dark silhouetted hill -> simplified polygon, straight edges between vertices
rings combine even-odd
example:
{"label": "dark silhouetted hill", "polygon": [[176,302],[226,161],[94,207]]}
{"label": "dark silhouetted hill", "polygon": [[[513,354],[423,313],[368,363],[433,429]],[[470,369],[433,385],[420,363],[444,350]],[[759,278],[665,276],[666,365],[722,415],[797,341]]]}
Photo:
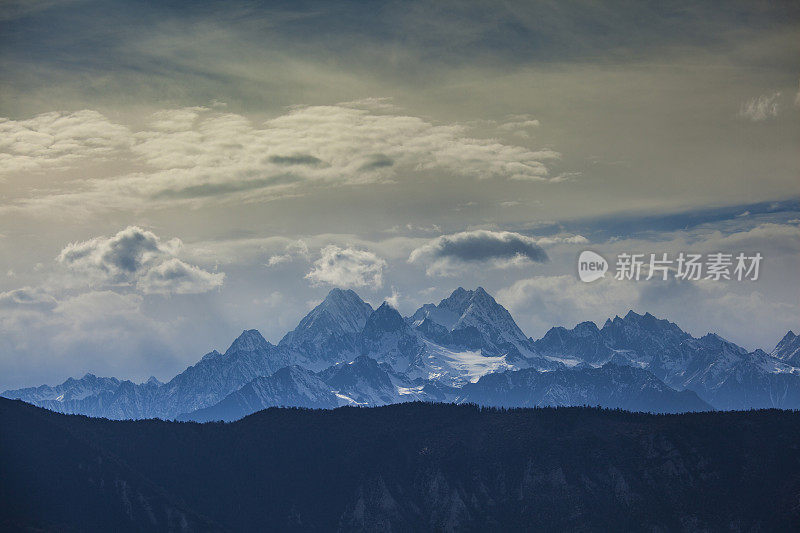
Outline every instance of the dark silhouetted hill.
{"label": "dark silhouetted hill", "polygon": [[230,424],[108,420],[58,414],[17,401],[0,399],[0,524],[11,530],[30,528],[47,531],[204,530],[259,531],[511,531],[518,530],[621,531],[687,531],[710,530],[773,531],[798,530],[800,514],[800,413],[778,410],[655,415],[575,407],[501,410],[466,405],[409,403],[375,408],[341,408],[333,410],[267,409]]}

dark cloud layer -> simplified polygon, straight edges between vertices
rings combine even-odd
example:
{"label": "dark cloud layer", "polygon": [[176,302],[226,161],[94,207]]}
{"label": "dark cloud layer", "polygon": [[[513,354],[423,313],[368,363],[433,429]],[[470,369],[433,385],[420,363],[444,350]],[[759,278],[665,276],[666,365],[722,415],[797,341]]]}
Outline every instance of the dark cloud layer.
{"label": "dark cloud layer", "polygon": [[409,263],[428,263],[428,274],[446,274],[458,267],[458,263],[488,262],[501,267],[527,261],[540,263],[548,261],[548,256],[544,249],[533,238],[517,233],[504,231],[474,230],[439,237],[414,250],[409,257]]}

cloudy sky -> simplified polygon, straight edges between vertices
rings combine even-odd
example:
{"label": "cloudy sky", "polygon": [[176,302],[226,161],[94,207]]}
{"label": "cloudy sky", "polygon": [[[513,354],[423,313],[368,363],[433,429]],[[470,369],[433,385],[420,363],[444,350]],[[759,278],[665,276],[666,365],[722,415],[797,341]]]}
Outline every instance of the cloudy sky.
{"label": "cloudy sky", "polygon": [[[748,348],[771,348],[788,329],[800,327],[800,31],[800,9],[795,2],[345,2],[2,0],[0,8],[0,389],[58,382],[87,372],[133,379],[168,378],[214,348],[223,350],[242,329],[257,328],[274,343],[334,286],[351,287],[374,306],[387,299],[406,314],[461,287],[483,286],[509,308],[526,334],[539,338],[550,326],[604,320],[632,309],[668,318],[697,336],[712,330]],[[587,248],[613,260],[617,253],[760,252],[764,257],[758,281],[578,281],[576,256]]]}

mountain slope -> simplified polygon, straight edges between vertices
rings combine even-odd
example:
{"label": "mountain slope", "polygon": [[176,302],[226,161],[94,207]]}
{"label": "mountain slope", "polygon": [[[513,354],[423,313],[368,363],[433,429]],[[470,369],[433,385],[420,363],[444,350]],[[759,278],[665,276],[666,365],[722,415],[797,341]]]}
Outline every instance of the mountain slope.
{"label": "mountain slope", "polygon": [[[800,434],[800,413],[777,411],[691,414],[658,416],[577,408],[502,411],[455,405],[404,404],[371,409],[344,408],[325,411],[269,409],[232,424],[200,424],[153,421],[119,422],[61,415],[0,398],[0,427],[16,429],[0,433],[0,521],[20,529],[44,525],[53,530],[176,530],[183,520],[190,531],[212,528],[190,509],[200,509],[222,529],[234,531],[430,531],[434,530],[485,531],[633,531],[792,531],[800,518],[800,449],[795,435]],[[131,514],[119,494],[128,494]],[[105,477],[94,477],[99,467]]]}
{"label": "mountain slope", "polygon": [[408,325],[396,309],[385,302],[368,317],[360,337],[360,350],[362,354],[386,363],[396,371],[411,376],[421,376],[428,377],[423,361],[424,344]]}
{"label": "mountain slope", "polygon": [[360,405],[379,406],[404,401],[391,377],[375,360],[365,356],[361,356],[349,363],[343,363],[332,367],[320,373],[319,377],[340,397],[347,399],[349,403]]}
{"label": "mountain slope", "polygon": [[456,396],[458,390],[434,381],[412,380],[403,374],[396,373],[387,365],[365,356],[361,356],[349,363],[340,363],[316,374],[297,366],[286,367],[267,377],[258,377],[213,406],[181,415],[178,419],[202,422],[211,421],[233,421],[269,407],[335,408],[342,405],[375,406],[414,401],[452,401]]}
{"label": "mountain slope", "polygon": [[224,398],[219,403],[179,416],[178,420],[209,421],[233,421],[265,408],[274,406],[285,407],[330,408],[338,407],[342,403],[326,384],[312,372],[296,366],[291,366],[282,369],[269,376],[258,377]]}
{"label": "mountain slope", "polygon": [[134,468],[81,431],[85,418],[57,415],[18,401],[0,400],[0,459],[0,529],[7,531],[217,531],[226,529],[192,510],[178,497],[166,493],[164,489],[143,476],[138,468]]}
{"label": "mountain slope", "polygon": [[164,404],[164,418],[171,418],[181,414],[213,405],[228,395],[259,376],[267,376],[280,369],[292,364],[292,359],[282,350],[267,342],[257,330],[246,330],[235,340],[224,354],[213,352],[205,356],[197,363],[176,376],[161,388],[161,400]]}
{"label": "mountain slope", "polygon": [[610,347],[607,339],[593,322],[582,322],[570,330],[560,327],[551,328],[543,337],[533,343],[535,350],[541,354],[563,360],[570,363],[585,362],[591,364],[602,364],[610,360],[614,354],[614,350]]}
{"label": "mountain slope", "polygon": [[711,410],[710,406],[699,398],[696,393],[689,391],[676,392],[645,370],[608,364],[600,368],[583,367],[542,373],[531,369],[485,375],[475,383],[464,385],[457,402],[502,407],[534,407],[587,405],[657,413],[672,413]]}

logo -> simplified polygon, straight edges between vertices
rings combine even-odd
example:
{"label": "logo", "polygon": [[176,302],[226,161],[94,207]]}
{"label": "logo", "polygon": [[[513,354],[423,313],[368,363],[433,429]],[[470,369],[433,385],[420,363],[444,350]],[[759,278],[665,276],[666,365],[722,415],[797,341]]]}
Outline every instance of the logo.
{"label": "logo", "polygon": [[578,274],[581,281],[586,282],[591,282],[603,277],[608,269],[608,262],[600,255],[592,251],[587,250],[580,253],[578,264]]}

